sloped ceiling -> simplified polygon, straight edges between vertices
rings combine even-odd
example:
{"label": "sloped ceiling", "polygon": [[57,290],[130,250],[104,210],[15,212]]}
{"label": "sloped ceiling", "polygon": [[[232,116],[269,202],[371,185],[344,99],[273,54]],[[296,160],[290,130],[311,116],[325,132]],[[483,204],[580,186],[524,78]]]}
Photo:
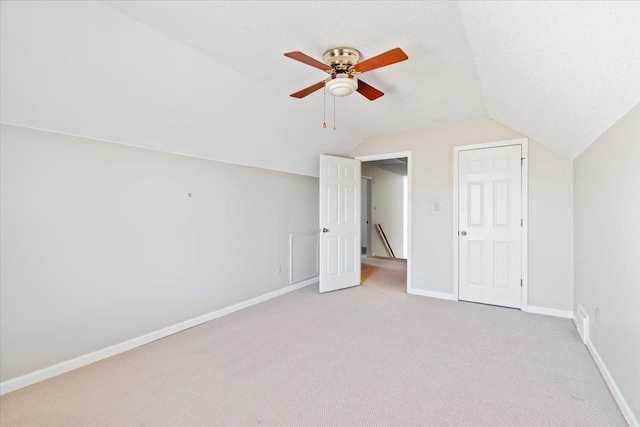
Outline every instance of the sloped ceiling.
{"label": "sloped ceiling", "polygon": [[462,2],[460,6],[469,42],[473,53],[484,100],[490,117],[570,158],[574,158],[640,101],[640,2],[559,2],[551,1],[507,2]]}
{"label": "sloped ceiling", "polygon": [[[5,2],[0,3],[1,58],[1,121],[10,123],[202,157],[316,176],[319,153],[346,154],[366,136],[489,116],[572,159],[640,100],[640,3],[472,2],[178,2],[167,1],[91,2]],[[300,101],[287,95],[322,79],[325,73],[283,57],[285,51],[300,50],[319,59],[327,48],[352,45],[367,58],[400,45],[409,55],[410,60],[365,74],[362,79],[385,92],[385,96],[372,103],[357,94],[336,100],[337,131],[333,132],[333,102],[327,97],[327,129],[323,129],[323,96],[321,90]]]}

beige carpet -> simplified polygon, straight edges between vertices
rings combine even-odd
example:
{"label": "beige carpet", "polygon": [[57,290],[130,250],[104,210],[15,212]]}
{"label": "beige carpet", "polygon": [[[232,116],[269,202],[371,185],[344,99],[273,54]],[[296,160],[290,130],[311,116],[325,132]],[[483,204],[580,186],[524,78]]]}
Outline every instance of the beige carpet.
{"label": "beige carpet", "polygon": [[0,401],[0,423],[4,426],[255,426],[622,426],[626,424],[588,352],[581,343],[571,321],[485,305],[452,302],[405,294],[405,262],[375,259],[363,266],[364,286],[321,295],[311,286],[2,397]]}

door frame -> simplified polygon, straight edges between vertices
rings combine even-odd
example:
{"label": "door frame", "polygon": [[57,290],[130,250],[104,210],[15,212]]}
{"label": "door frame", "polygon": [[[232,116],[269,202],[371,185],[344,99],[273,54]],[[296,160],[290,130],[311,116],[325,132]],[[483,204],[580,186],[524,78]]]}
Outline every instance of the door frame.
{"label": "door frame", "polygon": [[[411,232],[412,228],[412,175],[412,151],[406,151],[402,152],[398,152],[359,156],[355,157],[355,159],[365,162],[379,160],[385,160],[407,157],[407,206],[408,210],[407,215],[407,252],[406,256],[407,262],[407,293],[412,293],[411,281],[412,261],[412,249],[411,240],[412,236]],[[370,233],[369,238],[371,239],[373,233]]]}
{"label": "door frame", "polygon": [[476,144],[457,146],[453,147],[454,160],[453,167],[453,191],[454,195],[453,204],[453,231],[452,235],[453,241],[453,278],[454,300],[459,301],[459,231],[458,182],[459,168],[458,157],[460,152],[464,151],[518,145],[522,146],[522,160],[521,167],[522,179],[521,183],[522,207],[522,246],[521,251],[522,273],[521,310],[526,311],[528,304],[528,249],[529,245],[528,232],[528,204],[529,200],[528,187],[528,138],[517,139]]}

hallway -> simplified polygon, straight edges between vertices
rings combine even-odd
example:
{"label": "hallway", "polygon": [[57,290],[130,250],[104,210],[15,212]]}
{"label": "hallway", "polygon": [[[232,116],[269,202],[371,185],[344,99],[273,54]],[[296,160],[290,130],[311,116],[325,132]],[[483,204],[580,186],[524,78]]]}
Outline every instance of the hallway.
{"label": "hallway", "polygon": [[367,257],[361,256],[361,277],[362,285],[375,288],[387,292],[397,292],[406,293],[407,289],[407,260],[396,258]]}

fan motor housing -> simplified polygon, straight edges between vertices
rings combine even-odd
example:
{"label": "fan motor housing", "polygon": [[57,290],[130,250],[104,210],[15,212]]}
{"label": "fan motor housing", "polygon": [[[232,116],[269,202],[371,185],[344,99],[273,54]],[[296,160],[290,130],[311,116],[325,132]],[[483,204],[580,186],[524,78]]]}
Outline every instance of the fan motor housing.
{"label": "fan motor housing", "polygon": [[355,49],[347,47],[339,47],[337,48],[330,49],[323,54],[323,62],[330,66],[335,70],[345,72],[355,65],[359,60],[361,55],[359,51]]}

